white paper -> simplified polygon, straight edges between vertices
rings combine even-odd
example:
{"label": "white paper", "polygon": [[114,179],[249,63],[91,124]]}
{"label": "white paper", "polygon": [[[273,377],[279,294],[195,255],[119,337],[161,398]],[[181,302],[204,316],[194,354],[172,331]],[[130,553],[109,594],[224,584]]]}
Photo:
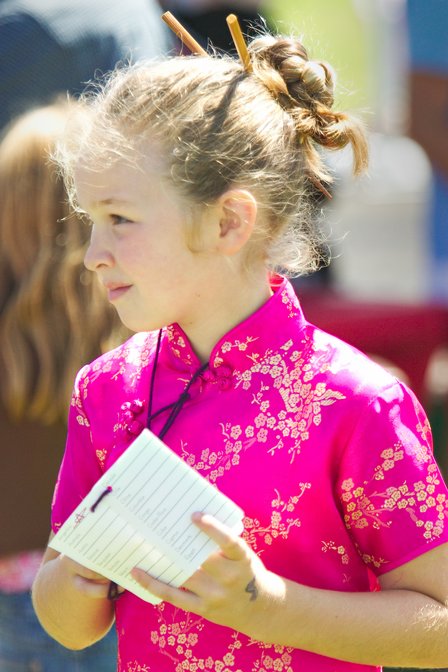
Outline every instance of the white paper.
{"label": "white paper", "polygon": [[[139,585],[129,574],[136,565],[156,578],[175,586],[181,586],[218,546],[191,522],[191,513],[202,512],[210,514],[240,535],[242,528],[243,511],[233,502],[182,460],[149,430],[145,429],[138,437],[98,481],[50,542],[51,547],[92,570],[101,574],[148,602],[156,604],[161,601]],[[98,501],[108,487],[112,490]]]}

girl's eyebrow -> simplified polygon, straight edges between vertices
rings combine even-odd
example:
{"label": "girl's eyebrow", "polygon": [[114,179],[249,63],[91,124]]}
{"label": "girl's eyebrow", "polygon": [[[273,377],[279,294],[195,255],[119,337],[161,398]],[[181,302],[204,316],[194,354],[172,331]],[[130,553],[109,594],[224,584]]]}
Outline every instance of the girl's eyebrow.
{"label": "girl's eyebrow", "polygon": [[127,205],[131,202],[125,200],[111,197],[111,198],[102,199],[94,202],[92,205],[95,207],[103,206],[108,205]]}

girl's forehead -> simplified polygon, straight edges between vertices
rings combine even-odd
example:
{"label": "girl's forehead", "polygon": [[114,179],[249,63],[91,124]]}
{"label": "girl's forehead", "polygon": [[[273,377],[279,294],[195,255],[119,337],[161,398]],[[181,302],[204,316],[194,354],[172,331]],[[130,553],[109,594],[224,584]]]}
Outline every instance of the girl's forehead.
{"label": "girl's forehead", "polygon": [[134,163],[126,160],[118,159],[107,165],[100,161],[89,163],[82,161],[77,165],[74,171],[74,183],[79,203],[83,208],[88,209],[100,204],[106,205],[110,202],[130,202],[137,203],[144,200],[160,198],[163,194],[169,194],[171,198],[175,197],[174,188],[165,178],[161,162],[153,155]]}
{"label": "girl's forehead", "polygon": [[131,174],[143,173],[156,176],[166,174],[170,151],[160,143],[146,137],[140,136],[129,140],[124,133],[117,138],[112,138],[109,143],[107,138],[103,138],[101,142],[96,142],[92,138],[92,144],[89,148],[89,138],[84,143],[86,151],[79,154],[75,168],[76,173],[83,172],[102,173],[107,175],[109,179],[120,179],[124,176]]}
{"label": "girl's forehead", "polygon": [[79,198],[93,199],[94,200],[101,199],[107,192],[116,193],[126,190],[135,183],[134,176],[136,171],[129,165],[125,166],[124,164],[117,162],[110,166],[101,165],[101,162],[95,163],[87,163],[84,161],[78,164],[74,171],[74,181],[76,190]]}

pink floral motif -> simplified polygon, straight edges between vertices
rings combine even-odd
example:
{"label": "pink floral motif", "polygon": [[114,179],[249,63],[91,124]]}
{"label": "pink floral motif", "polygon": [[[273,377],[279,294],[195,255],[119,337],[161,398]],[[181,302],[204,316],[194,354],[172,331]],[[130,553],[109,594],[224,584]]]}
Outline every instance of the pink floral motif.
{"label": "pink floral motif", "polygon": [[253,403],[260,406],[260,412],[254,419],[255,428],[267,428],[256,433],[257,441],[269,444],[269,453],[273,455],[284,446],[283,437],[294,439],[288,450],[291,464],[300,452],[302,442],[308,440],[313,426],[319,426],[322,420],[322,409],[344,399],[345,395],[338,391],[329,389],[325,382],[311,383],[327,364],[325,358],[321,356],[320,369],[306,364],[306,352],[291,351],[293,345],[292,341],[287,341],[280,347],[281,354],[268,349],[263,355],[252,353],[247,357],[252,363],[249,369],[235,373],[237,387],[241,385],[245,390],[254,389],[256,383],[261,376],[269,376],[283,403],[283,408],[275,415],[269,410],[271,403],[265,396],[272,395],[270,386],[260,380],[259,389],[252,393]]}
{"label": "pink floral motif", "polygon": [[190,349],[188,347],[184,336],[177,325],[170,325],[167,329],[167,334],[171,349],[173,353],[179,360],[185,364],[190,365],[192,364],[192,358]]}
{"label": "pink floral motif", "polygon": [[105,467],[106,460],[108,452],[104,449],[100,449],[102,450],[96,450],[95,453],[102,470],[104,471]]}
{"label": "pink floral motif", "polygon": [[287,500],[283,500],[277,489],[274,489],[276,496],[272,501],[272,507],[271,518],[269,524],[263,526],[258,519],[245,517],[243,537],[252,548],[260,554],[263,552],[263,548],[259,549],[259,539],[260,537],[266,546],[271,546],[275,539],[287,540],[292,528],[301,526],[300,518],[289,515],[294,512],[297,505],[307,490],[311,488],[311,483],[299,483],[299,490],[298,494],[289,496]]}
{"label": "pink floral motif", "polygon": [[[260,657],[251,664],[250,672],[261,672],[265,670],[278,670],[282,672],[294,672],[291,666],[292,661],[291,648],[275,645],[268,645],[246,637],[236,632],[231,633],[229,644],[226,652],[219,658],[210,656],[206,657],[196,655],[195,648],[206,635],[202,619],[188,620],[177,623],[167,624],[163,618],[159,621],[159,629],[151,631],[151,642],[160,648],[161,653],[170,661],[174,672],[197,672],[202,670],[216,672],[248,672],[248,668],[241,668],[238,662],[238,653],[245,646],[260,649]],[[129,668],[130,672],[134,672],[134,668]]]}
{"label": "pink floral motif", "polygon": [[252,445],[254,440],[250,437],[243,440],[239,438],[243,432],[238,424],[234,426],[229,423],[220,423],[224,444],[222,449],[212,451],[208,448],[203,449],[198,459],[196,455],[188,450],[188,445],[182,441],[181,448],[181,453],[184,460],[190,465],[205,475],[213,484],[228,471],[239,464],[240,460],[240,453],[245,451]]}
{"label": "pink floral motif", "polygon": [[[441,484],[441,477],[436,465],[432,463],[427,466],[427,474],[424,480],[419,480],[411,484],[406,481],[396,485],[392,485],[382,490],[376,488],[372,490],[372,483],[385,480],[385,472],[393,470],[404,457],[403,445],[398,441],[393,447],[384,450],[379,454],[383,461],[375,467],[372,477],[363,481],[362,485],[356,486],[352,478],[346,479],[341,486],[342,492],[341,499],[345,506],[344,520],[348,529],[355,528],[361,529],[371,526],[375,529],[392,526],[392,514],[397,510],[402,510],[407,513],[417,528],[421,528],[424,539],[429,542],[438,538],[442,535],[448,515],[447,500],[445,493],[439,493],[437,498],[432,495]],[[429,460],[427,451],[418,452],[413,451],[413,455],[424,464]],[[432,520],[426,519],[432,508],[436,514],[431,516]]]}
{"label": "pink floral motif", "polygon": [[340,560],[343,565],[348,565],[350,560],[346,549],[344,545],[336,545],[334,541],[327,541],[329,542],[322,541],[322,550],[325,554],[329,551],[335,552],[339,556]]}

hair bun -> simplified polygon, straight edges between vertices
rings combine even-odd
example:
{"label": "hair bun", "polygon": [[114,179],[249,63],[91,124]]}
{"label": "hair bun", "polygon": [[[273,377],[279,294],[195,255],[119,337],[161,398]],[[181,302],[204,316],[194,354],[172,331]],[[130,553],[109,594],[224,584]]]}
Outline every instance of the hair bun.
{"label": "hair bun", "polygon": [[309,174],[321,180],[331,181],[331,177],[325,169],[315,148],[314,143],[332,149],[340,149],[351,143],[354,157],[354,172],[359,173],[367,167],[368,147],[361,124],[346,114],[333,111],[335,78],[334,70],[326,62],[309,60],[305,47],[297,40],[267,35],[255,38],[248,47],[252,60],[254,74],[269,91],[283,109],[288,112],[293,120],[299,141],[303,144],[308,161]]}
{"label": "hair bun", "polygon": [[298,105],[302,107],[313,108],[317,102],[331,108],[334,98],[334,85],[335,77],[332,69],[327,63],[309,60],[306,49],[299,41],[285,38],[276,38],[272,36],[264,36],[255,39],[249,46],[255,72],[259,78],[286,109],[292,108]]}

